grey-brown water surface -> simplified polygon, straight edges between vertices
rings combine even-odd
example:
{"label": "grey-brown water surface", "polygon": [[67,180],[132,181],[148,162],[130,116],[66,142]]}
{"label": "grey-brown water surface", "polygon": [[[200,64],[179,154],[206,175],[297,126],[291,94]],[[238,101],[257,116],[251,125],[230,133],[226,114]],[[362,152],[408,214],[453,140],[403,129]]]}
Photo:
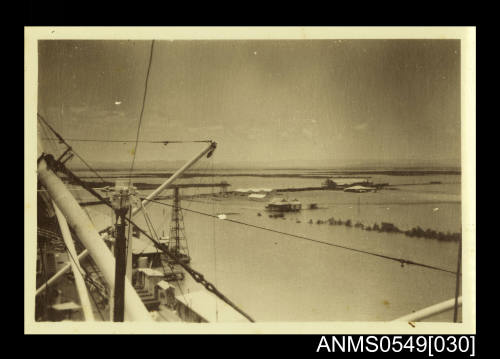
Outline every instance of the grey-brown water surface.
{"label": "grey-brown water surface", "polygon": [[[227,296],[258,321],[387,321],[451,298],[455,295],[455,275],[408,265],[402,267],[400,263],[308,241],[197,214],[184,210],[184,219],[192,267],[200,272]],[[181,201],[184,208],[210,214],[229,213],[226,218],[340,245],[424,263],[456,271],[458,243],[410,237],[404,235],[363,231],[357,228],[316,223],[317,219],[325,220],[331,217],[370,224],[390,221],[403,230],[416,226],[442,231],[459,232],[461,228],[461,213],[459,176],[445,176],[451,184],[420,185],[409,176],[405,176],[406,181],[401,183],[416,185],[398,187],[398,190],[384,190],[373,193],[360,194],[335,191],[316,191],[285,193],[284,197],[299,199],[305,207],[310,203],[318,203],[319,209],[286,214],[284,219],[269,218],[264,210],[265,202],[255,202],[243,197],[210,197]],[[170,208],[157,204],[151,204],[148,211],[158,230],[168,229]],[[271,187],[267,178],[244,178],[246,187]],[[181,286],[184,293],[204,289],[187,275]],[[448,312],[433,319],[437,320],[452,321],[452,313]],[[109,209],[93,207],[91,213],[111,214]],[[146,227],[140,214],[135,220],[140,225]],[[425,181],[434,180],[426,175]]]}

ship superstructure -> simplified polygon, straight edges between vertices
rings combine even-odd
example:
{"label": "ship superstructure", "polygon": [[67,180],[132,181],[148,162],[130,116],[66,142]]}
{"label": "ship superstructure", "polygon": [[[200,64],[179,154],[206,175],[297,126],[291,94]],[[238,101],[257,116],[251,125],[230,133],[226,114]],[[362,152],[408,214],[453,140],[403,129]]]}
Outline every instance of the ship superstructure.
{"label": "ship superstructure", "polygon": [[[62,156],[57,159],[44,151],[39,138],[38,176],[39,184],[39,214],[45,217],[40,223],[52,223],[52,228],[39,227],[39,240],[37,302],[37,320],[43,321],[64,320],[97,320],[95,313],[101,314],[99,320],[126,321],[145,320],[190,320],[201,317],[183,307],[184,319],[180,318],[175,298],[175,284],[184,278],[185,273],[190,275],[213,295],[217,296],[232,310],[236,310],[246,320],[253,320],[242,311],[220,292],[198,272],[188,266],[189,262],[178,189],[174,188],[174,203],[172,207],[171,240],[167,243],[152,231],[148,232],[133,221],[133,217],[140,212],[150,221],[146,208],[151,203],[192,165],[205,156],[210,157],[216,148],[215,141],[206,140],[207,146],[146,197],[140,197],[131,183],[117,183],[114,187],[97,190],[89,186],[70,170],[66,166]],[[115,216],[114,226],[97,229],[89,216],[81,207],[61,178],[72,181],[97,198],[101,204],[111,208]],[[59,267],[55,266],[56,253],[46,245],[49,239],[56,239],[58,248],[65,250],[67,255]],[[73,150],[55,130],[50,127],[43,117],[39,116],[67,148],[65,155]],[[97,292],[102,299],[99,303],[94,296]],[[162,256],[166,257],[168,263],[162,263]],[[55,232],[54,225],[59,226],[59,233]],[[162,301],[168,293],[170,299]]]}

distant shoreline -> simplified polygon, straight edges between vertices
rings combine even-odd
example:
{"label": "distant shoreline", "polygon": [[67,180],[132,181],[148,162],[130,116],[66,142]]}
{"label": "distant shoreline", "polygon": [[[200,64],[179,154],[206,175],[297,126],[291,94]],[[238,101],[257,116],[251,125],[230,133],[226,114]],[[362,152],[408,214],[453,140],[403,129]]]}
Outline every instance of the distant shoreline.
{"label": "distant shoreline", "polygon": [[[356,170],[348,171],[330,170],[319,170],[322,174],[286,173],[257,173],[253,172],[231,173],[214,171],[209,173],[207,172],[187,172],[182,175],[182,178],[204,177],[263,177],[286,178],[298,178],[321,179],[335,177],[340,178],[348,176],[382,175],[397,176],[415,176],[438,175],[461,175],[461,170],[430,170]],[[169,178],[174,172],[153,172],[149,171],[142,171],[134,173],[131,177],[138,178]],[[104,178],[128,178],[127,170],[102,169],[98,171],[109,172],[123,172],[123,174],[117,175],[105,175]],[[81,179],[98,178],[97,176],[80,176]],[[305,171],[314,171],[312,170],[302,170]],[[302,171],[298,169],[296,171]]]}

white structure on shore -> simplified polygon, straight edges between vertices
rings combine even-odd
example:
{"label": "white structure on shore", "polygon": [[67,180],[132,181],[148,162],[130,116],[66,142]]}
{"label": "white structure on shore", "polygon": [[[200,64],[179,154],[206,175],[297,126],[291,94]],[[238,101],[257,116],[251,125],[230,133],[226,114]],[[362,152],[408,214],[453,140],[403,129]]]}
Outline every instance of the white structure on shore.
{"label": "white structure on shore", "polygon": [[274,189],[266,188],[240,188],[233,191],[237,194],[242,195],[251,195],[255,194],[262,195],[266,196],[272,193],[274,193]]}
{"label": "white structure on shore", "polygon": [[376,189],[372,187],[367,187],[359,185],[357,185],[355,186],[349,187],[345,189],[344,188],[344,192],[355,192],[360,193],[371,192],[375,192]]}

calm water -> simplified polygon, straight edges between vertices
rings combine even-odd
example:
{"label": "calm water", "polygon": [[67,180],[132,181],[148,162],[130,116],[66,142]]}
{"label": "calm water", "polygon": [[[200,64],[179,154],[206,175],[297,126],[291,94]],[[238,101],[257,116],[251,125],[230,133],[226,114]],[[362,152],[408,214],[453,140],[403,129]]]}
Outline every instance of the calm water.
{"label": "calm water", "polygon": [[[185,226],[193,268],[201,272],[224,293],[258,321],[370,321],[391,320],[411,312],[453,297],[455,292],[455,277],[451,274],[410,266],[401,267],[399,263],[253,228],[184,211]],[[333,243],[420,262],[456,271],[458,244],[425,239],[411,238],[401,234],[373,233],[354,228],[306,223],[311,219],[315,222],[333,217],[371,224],[375,222],[392,222],[402,229],[418,226],[443,231],[458,232],[461,228],[460,177],[451,175],[429,176],[379,176],[375,182],[388,182],[392,184],[406,184],[397,189],[361,194],[332,191],[289,192],[285,197],[298,199],[304,204],[317,203],[320,209],[285,215],[285,219],[270,219],[263,209],[266,203],[250,201],[244,197],[217,198],[200,198],[195,201],[182,200],[182,207],[211,214],[232,213],[227,218]],[[179,182],[228,181],[235,188],[261,187],[276,188],[282,187],[319,186],[321,179],[245,177],[215,178],[186,178]],[[168,233],[169,208],[156,204],[151,204],[148,211],[158,230],[164,228]],[[110,224],[110,209],[96,206],[87,208],[98,227]],[[182,292],[204,290],[187,275],[182,285]],[[452,321],[452,312],[438,316],[435,320]],[[162,178],[141,178],[141,182],[162,183]],[[143,217],[139,215],[134,220],[145,228]],[[206,189],[191,189],[191,194],[206,192]],[[444,184],[423,185],[431,181],[440,181]],[[79,194],[82,199],[88,196]]]}

